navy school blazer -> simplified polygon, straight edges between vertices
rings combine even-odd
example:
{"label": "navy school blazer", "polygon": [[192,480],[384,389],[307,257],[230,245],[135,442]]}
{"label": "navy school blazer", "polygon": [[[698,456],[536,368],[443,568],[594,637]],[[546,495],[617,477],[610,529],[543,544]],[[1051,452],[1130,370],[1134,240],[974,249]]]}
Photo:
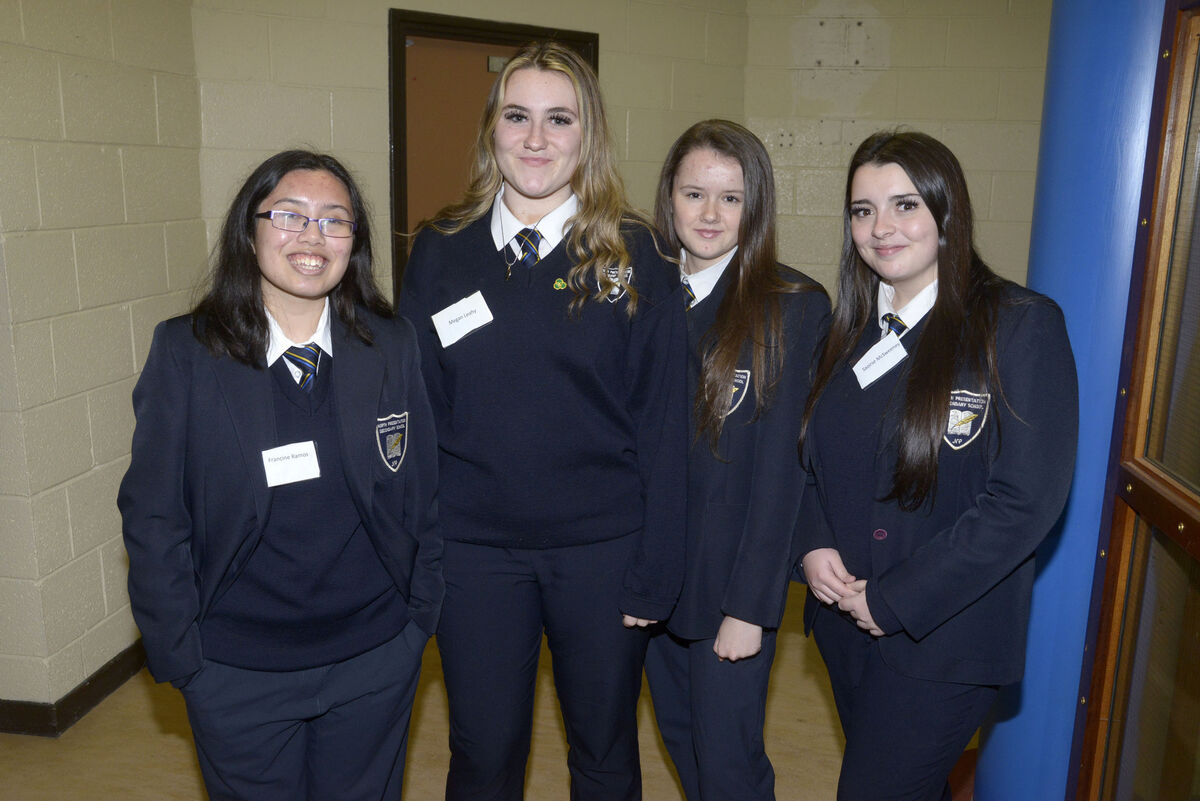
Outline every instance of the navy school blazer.
{"label": "navy school blazer", "polygon": [[[198,624],[239,575],[262,535],[271,507],[272,490],[267,486],[261,451],[283,444],[276,440],[271,373],[228,358],[215,358],[193,335],[189,315],[158,324],[144,369],[132,395],[136,420],[129,468],[117,494],[130,566],[129,591],[134,617],[141,631],[150,669],[157,681],[180,680],[200,669],[203,657]],[[408,606],[409,617],[427,634],[435,630],[442,602],[441,543],[436,517],[437,455],[433,421],[420,372],[415,333],[408,321],[380,317],[359,309],[359,317],[373,333],[374,345],[365,344],[332,315],[333,375],[346,481],[366,532]],[[405,453],[396,471],[386,463],[376,429],[392,415],[408,414]]]}
{"label": "navy school blazer", "polygon": [[[1067,498],[1073,473],[1078,431],[1078,392],[1075,366],[1061,310],[1049,299],[1013,284],[999,309],[996,336],[998,367],[1003,395],[991,387],[985,418],[947,431],[939,450],[936,492],[918,511],[903,511],[895,501],[887,501],[897,456],[895,440],[908,361],[863,391],[847,366],[840,369],[821,398],[812,425],[841,409],[849,393],[878,392],[878,415],[863,424],[880,426],[878,454],[856,454],[845,450],[821,451],[810,434],[806,448],[812,471],[808,491],[814,492],[820,503],[805,503],[802,555],[822,546],[840,549],[853,537],[869,549],[867,605],[885,635],[879,641],[882,658],[897,671],[916,678],[988,685],[1008,684],[1021,679],[1035,565],[1033,552],[1059,518]],[[829,481],[865,481],[876,489],[868,509],[842,509],[831,503]],[[807,631],[821,604],[810,594],[804,611]],[[960,418],[979,410],[966,408],[979,400],[962,394]],[[879,335],[871,325],[852,361]],[[954,388],[979,389],[964,381]]]}
{"label": "navy school blazer", "polygon": [[[668,623],[669,631],[684,639],[714,638],[725,614],[767,628],[778,628],[783,617],[789,573],[800,554],[796,533],[805,479],[797,448],[802,413],[811,385],[811,369],[828,326],[830,300],[819,284],[802,274],[781,266],[780,276],[803,291],[780,295],[785,362],[767,409],[760,416],[755,412],[762,377],[753,375],[748,348],[740,361],[731,404],[714,454],[708,436],[695,439],[694,405],[691,428],[693,435],[688,465],[688,518],[684,583],[679,601]],[[733,269],[726,269],[711,294],[687,312],[689,334],[688,398],[696,398],[701,369],[701,346],[735,277]]]}

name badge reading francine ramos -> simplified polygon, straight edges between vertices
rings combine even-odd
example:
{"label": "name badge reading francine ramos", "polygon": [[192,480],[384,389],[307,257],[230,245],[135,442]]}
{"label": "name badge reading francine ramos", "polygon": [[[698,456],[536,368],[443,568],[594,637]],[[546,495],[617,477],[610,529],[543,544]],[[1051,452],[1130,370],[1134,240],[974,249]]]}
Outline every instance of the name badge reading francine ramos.
{"label": "name badge reading francine ramos", "polygon": [[320,477],[320,469],[314,442],[310,441],[293,443],[261,451],[268,487],[273,487]]}
{"label": "name badge reading francine ramos", "polygon": [[430,316],[443,347],[448,347],[473,331],[493,321],[493,316],[480,290]]}
{"label": "name badge reading francine ramos", "polygon": [[907,353],[897,334],[890,331],[887,336],[870,348],[852,368],[861,388],[865,389],[906,358]]}

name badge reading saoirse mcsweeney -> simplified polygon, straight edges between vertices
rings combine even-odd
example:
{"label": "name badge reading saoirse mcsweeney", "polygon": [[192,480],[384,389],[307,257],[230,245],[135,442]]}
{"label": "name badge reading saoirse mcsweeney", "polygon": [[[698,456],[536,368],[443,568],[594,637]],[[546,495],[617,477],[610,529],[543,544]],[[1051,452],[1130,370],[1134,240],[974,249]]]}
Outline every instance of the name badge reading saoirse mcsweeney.
{"label": "name badge reading saoirse mcsweeney", "polygon": [[392,472],[396,472],[403,461],[406,452],[407,442],[408,412],[392,414],[384,418],[377,418],[376,435],[379,452],[385,464]]}

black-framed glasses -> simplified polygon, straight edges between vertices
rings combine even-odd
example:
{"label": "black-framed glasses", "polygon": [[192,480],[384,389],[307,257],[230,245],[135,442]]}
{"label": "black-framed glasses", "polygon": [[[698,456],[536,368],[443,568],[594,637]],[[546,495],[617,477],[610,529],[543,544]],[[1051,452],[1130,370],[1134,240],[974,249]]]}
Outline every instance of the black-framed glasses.
{"label": "black-framed glasses", "polygon": [[357,227],[355,222],[336,218],[312,218],[293,212],[281,210],[272,210],[254,214],[255,218],[269,220],[272,226],[277,229],[296,233],[304,231],[311,222],[316,222],[321,233],[326,236],[336,238],[347,238],[353,235]]}

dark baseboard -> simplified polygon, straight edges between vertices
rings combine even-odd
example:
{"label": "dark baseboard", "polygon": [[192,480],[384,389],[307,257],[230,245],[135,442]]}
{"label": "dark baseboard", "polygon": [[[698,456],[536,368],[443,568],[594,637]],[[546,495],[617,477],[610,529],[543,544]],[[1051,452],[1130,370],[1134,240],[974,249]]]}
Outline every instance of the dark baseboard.
{"label": "dark baseboard", "polygon": [[136,673],[145,663],[145,653],[140,639],[107,663],[72,691],[55,703],[41,703],[5,700],[0,699],[0,732],[50,737],[59,736]]}

